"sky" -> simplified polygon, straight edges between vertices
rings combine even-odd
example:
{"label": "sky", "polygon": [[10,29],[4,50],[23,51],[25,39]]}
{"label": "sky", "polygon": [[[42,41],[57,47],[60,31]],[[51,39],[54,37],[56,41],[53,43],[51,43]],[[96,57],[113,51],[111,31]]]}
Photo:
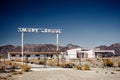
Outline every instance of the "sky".
{"label": "sky", "polygon": [[[24,28],[36,28],[61,29],[62,34],[59,34],[59,45],[63,45],[72,44],[78,45],[82,47],[92,48],[97,46],[104,45],[110,45],[114,43],[120,43],[120,1],[118,0],[0,0],[0,46],[7,45],[21,45],[21,33],[16,31],[19,27]],[[45,33],[25,33],[24,36],[24,44],[56,44],[56,36],[55,34]]]}

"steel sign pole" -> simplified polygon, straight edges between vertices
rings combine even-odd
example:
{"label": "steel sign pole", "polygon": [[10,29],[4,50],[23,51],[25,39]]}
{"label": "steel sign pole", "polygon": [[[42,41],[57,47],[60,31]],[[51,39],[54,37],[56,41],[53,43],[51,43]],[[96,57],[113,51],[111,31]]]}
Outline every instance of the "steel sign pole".
{"label": "steel sign pole", "polygon": [[22,45],[21,52],[22,50],[22,55],[21,59],[22,61],[22,65],[24,65],[24,53],[23,55],[24,47],[24,32],[22,32],[22,43],[21,47]]}
{"label": "steel sign pole", "polygon": [[59,34],[57,32],[56,37],[56,48],[57,46],[56,51],[60,50],[59,49],[58,41],[59,37]]}
{"label": "steel sign pole", "polygon": [[60,34],[56,33],[56,48],[58,61],[57,65],[59,66],[59,44],[58,43],[59,35]]}

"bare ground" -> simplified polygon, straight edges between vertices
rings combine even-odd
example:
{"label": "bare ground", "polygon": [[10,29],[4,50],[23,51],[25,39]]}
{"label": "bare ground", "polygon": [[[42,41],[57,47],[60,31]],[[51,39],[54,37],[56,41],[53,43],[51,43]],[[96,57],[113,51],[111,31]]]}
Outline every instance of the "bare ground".
{"label": "bare ground", "polygon": [[42,71],[42,69],[38,71],[35,71],[27,72],[21,75],[16,75],[12,77],[16,80],[120,80],[120,71],[114,71],[114,68],[113,70],[109,69],[111,70],[108,69],[94,68],[89,71],[85,71],[70,69],[60,69],[56,68],[58,69],[43,69]]}

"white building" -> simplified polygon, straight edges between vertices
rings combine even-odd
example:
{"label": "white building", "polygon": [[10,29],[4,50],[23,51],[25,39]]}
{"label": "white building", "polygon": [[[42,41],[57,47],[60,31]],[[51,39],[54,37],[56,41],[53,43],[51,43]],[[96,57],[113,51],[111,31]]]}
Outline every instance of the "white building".
{"label": "white building", "polygon": [[79,48],[75,49],[67,50],[67,54],[66,58],[71,58],[69,59],[76,58],[77,58],[77,51],[81,51],[81,48]]}
{"label": "white building", "polygon": [[114,53],[115,55],[115,51],[113,50],[100,50],[99,48],[91,49],[82,48],[79,48],[75,49],[67,50],[67,53],[66,58],[69,59],[83,58],[94,58],[105,57],[109,57],[113,55]]}

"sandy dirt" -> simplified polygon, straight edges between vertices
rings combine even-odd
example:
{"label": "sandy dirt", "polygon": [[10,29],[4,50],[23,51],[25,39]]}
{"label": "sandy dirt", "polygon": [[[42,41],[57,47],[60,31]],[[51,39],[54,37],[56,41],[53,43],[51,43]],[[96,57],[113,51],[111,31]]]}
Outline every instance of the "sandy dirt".
{"label": "sandy dirt", "polygon": [[42,71],[42,69],[38,71],[25,72],[25,73],[21,75],[17,75],[13,76],[15,80],[120,80],[120,71],[115,71],[111,70],[101,69],[98,68],[92,69],[89,71],[85,71],[70,69],[60,69],[56,68],[58,69],[43,69]]}

